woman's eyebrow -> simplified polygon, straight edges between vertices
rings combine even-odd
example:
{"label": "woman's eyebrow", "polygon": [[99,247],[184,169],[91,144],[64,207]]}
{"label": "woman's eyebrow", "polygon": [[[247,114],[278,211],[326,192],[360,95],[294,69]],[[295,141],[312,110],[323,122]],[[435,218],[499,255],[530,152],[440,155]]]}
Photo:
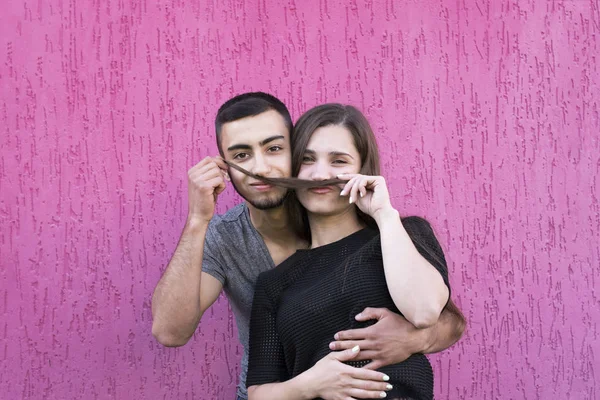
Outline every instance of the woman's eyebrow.
{"label": "woman's eyebrow", "polygon": [[335,151],[333,151],[329,153],[329,155],[334,156],[347,156],[353,159],[355,158],[350,155],[350,154],[343,152]]}
{"label": "woman's eyebrow", "polygon": [[[337,151],[328,152],[330,156],[347,156],[353,159],[355,158],[350,155],[350,154],[343,152]],[[310,149],[306,149],[304,153],[307,154],[311,155],[315,155],[316,153],[315,151]]]}

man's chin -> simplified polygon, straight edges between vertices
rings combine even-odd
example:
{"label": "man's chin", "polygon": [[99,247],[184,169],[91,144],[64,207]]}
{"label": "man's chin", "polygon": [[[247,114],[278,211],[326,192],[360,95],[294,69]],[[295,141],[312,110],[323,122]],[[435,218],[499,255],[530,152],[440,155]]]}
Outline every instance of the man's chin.
{"label": "man's chin", "polygon": [[289,192],[285,192],[287,193],[282,194],[277,197],[258,199],[252,199],[242,196],[247,202],[255,208],[261,210],[267,210],[274,209],[280,207],[284,204],[286,197]]}

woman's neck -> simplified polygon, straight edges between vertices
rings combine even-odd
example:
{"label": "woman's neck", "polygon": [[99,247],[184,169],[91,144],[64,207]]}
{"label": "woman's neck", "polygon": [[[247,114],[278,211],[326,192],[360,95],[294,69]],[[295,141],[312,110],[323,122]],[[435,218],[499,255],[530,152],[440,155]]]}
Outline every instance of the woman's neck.
{"label": "woman's neck", "polygon": [[311,248],[314,248],[326,245],[342,239],[364,228],[364,225],[357,215],[356,207],[350,207],[341,214],[333,215],[321,215],[308,213],[308,218],[310,226],[311,236],[312,241]]}

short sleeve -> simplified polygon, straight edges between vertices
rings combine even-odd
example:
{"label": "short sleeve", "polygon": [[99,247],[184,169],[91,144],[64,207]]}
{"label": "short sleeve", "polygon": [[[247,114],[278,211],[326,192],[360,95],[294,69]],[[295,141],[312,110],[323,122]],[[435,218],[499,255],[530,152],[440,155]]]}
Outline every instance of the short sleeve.
{"label": "short sleeve", "polygon": [[265,274],[260,274],[256,286],[252,308],[250,324],[249,347],[249,360],[246,387],[257,385],[286,381],[289,378],[285,362],[283,347],[276,329],[276,311],[272,299],[267,290],[265,279]]}
{"label": "short sleeve", "polygon": [[450,291],[450,286],[448,276],[448,269],[445,257],[442,249],[437,239],[429,222],[422,218],[413,216],[411,217],[402,218],[402,223],[413,243],[421,255],[433,266],[438,270]]}
{"label": "short sleeve", "polygon": [[202,271],[207,273],[214,277],[224,286],[226,282],[226,276],[224,264],[222,261],[215,236],[216,232],[212,223],[208,229],[205,240],[203,252]]}

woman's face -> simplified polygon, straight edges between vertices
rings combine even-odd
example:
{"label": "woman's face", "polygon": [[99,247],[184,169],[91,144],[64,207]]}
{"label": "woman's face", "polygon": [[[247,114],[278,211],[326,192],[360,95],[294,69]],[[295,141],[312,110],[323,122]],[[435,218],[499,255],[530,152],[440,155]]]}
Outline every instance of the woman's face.
{"label": "woman's face", "polygon": [[[361,166],[361,161],[352,136],[348,129],[340,125],[331,125],[316,129],[307,145],[299,173],[298,178],[317,181],[331,179],[342,173],[351,174],[359,173]],[[341,213],[355,206],[349,204],[348,196],[340,197],[340,191],[344,186],[340,187],[322,187],[310,189],[297,189],[297,196],[299,201],[309,213],[324,215],[333,215]]]}

